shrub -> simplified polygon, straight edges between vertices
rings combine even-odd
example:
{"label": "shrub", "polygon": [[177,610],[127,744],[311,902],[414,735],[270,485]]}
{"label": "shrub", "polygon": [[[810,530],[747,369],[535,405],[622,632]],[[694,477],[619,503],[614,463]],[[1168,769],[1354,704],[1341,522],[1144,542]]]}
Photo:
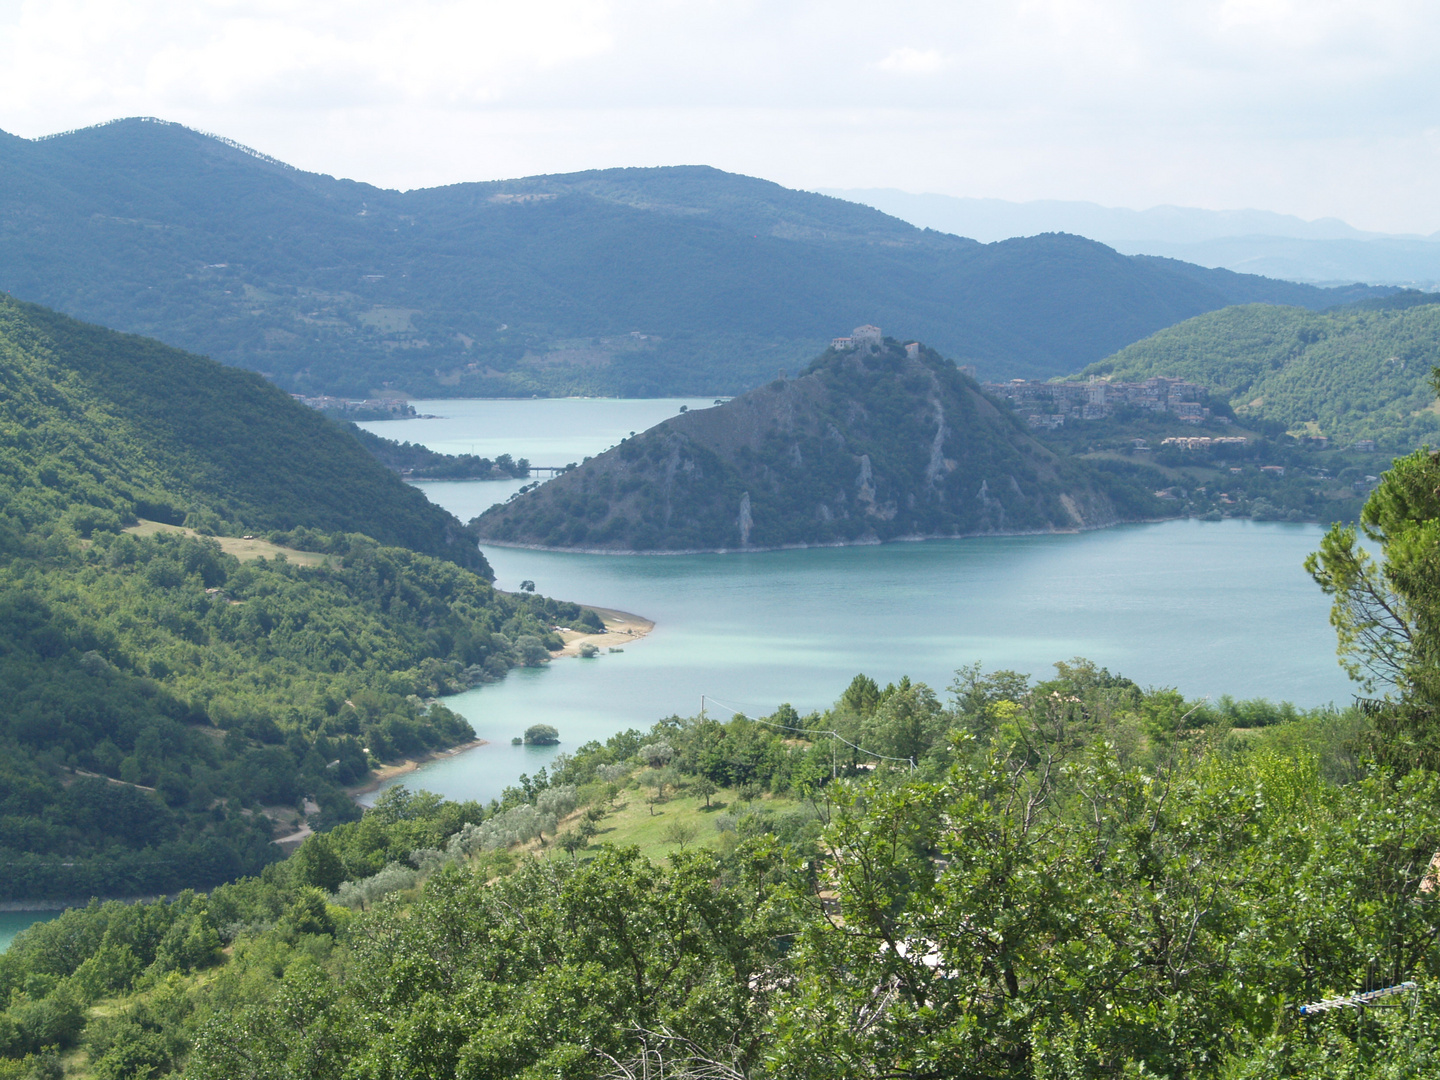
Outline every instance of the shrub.
{"label": "shrub", "polygon": [[549,652],[539,637],[532,635],[522,635],[516,640],[515,649],[523,666],[532,667],[540,666],[550,658]]}

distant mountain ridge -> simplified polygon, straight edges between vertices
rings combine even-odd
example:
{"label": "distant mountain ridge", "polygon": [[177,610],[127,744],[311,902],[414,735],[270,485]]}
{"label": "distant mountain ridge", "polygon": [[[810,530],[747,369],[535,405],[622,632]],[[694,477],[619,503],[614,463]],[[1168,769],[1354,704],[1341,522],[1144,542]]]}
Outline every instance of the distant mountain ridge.
{"label": "distant mountain ridge", "polygon": [[1075,530],[1159,515],[1159,504],[1144,486],[1050,451],[938,352],[917,345],[906,348],[869,327],[847,348],[826,350],[798,379],[779,379],[719,406],[673,417],[566,474],[481,515],[470,524],[483,539],[504,544],[603,551],[731,550],[874,542],[906,538]]}
{"label": "distant mountain ridge", "polygon": [[803,363],[843,328],[867,320],[902,329],[989,376],[1066,374],[1164,326],[1242,300],[1325,307],[1375,294],[1376,290],[1335,291],[1136,260],[1077,236],[1049,235],[988,245],[923,229],[857,204],[699,166],[608,170],[398,192],[303,171],[179,125],[132,119],[35,141],[0,135],[0,286],[15,295],[264,373],[287,390],[360,396],[382,389],[437,396],[595,393],[637,395],[737,393]]}
{"label": "distant mountain ridge", "polygon": [[1108,207],[1089,202],[1050,200],[1024,202],[904,192],[896,189],[821,189],[823,193],[872,207],[921,227],[970,236],[985,241],[1063,231],[1091,238],[1126,254],[1161,256],[1209,267],[1302,282],[1355,282],[1432,287],[1440,280],[1440,235],[1388,234],[1357,229],[1334,217],[1308,221],[1295,216],[1256,210],[1213,211],[1190,207],[1162,206],[1141,210]]}
{"label": "distant mountain ridge", "polygon": [[1304,219],[1294,215],[1254,209],[1214,210],[1165,204],[1140,210],[1075,200],[1042,200],[1020,201],[907,192],[899,189],[824,189],[820,193],[865,204],[912,223],[921,216],[929,220],[920,226],[970,236],[982,242],[1052,231],[1070,231],[1113,245],[1160,239],[1179,244],[1246,236],[1261,236],[1305,240],[1353,240],[1398,239],[1440,241],[1440,232],[1431,236],[1391,234],[1358,229],[1337,218]]}

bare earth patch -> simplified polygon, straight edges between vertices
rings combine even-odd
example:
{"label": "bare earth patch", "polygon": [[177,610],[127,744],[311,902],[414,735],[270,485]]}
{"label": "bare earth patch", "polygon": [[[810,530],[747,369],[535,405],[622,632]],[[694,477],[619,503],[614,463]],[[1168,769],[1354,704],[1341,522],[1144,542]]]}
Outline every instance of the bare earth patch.
{"label": "bare earth patch", "polygon": [[[303,551],[255,538],[217,537],[209,537],[218,542],[223,551],[234,556],[242,562],[263,558],[273,559],[282,554],[292,564],[309,567],[330,565],[332,557],[321,553]],[[198,537],[195,531],[184,527],[171,525],[141,518],[136,525],[126,528],[124,532],[143,537],[163,533],[172,533]]]}

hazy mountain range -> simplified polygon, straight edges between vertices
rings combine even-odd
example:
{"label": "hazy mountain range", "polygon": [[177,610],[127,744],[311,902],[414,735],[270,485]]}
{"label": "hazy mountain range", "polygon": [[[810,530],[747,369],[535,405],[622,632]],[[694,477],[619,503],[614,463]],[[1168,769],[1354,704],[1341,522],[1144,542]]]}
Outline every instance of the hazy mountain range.
{"label": "hazy mountain range", "polygon": [[1139,211],[1086,202],[1050,200],[1024,202],[910,193],[894,189],[822,189],[823,193],[874,207],[917,226],[974,238],[983,242],[1053,232],[1074,233],[1101,242],[1125,254],[1164,256],[1204,266],[1291,280],[1319,283],[1362,282],[1433,288],[1440,282],[1440,233],[1427,236],[1363,232],[1334,217],[1308,221],[1295,216],[1256,210],[1213,211],[1189,207],[1161,206]]}
{"label": "hazy mountain range", "polygon": [[361,396],[380,391],[439,396],[736,394],[807,362],[833,338],[865,322],[929,344],[987,377],[1068,374],[1177,321],[1234,303],[1265,302],[1324,308],[1386,290],[1331,290],[1149,257],[1128,257],[1080,235],[1052,235],[987,243],[920,228],[868,207],[706,167],[616,169],[399,192],[301,171],[230,142],[164,122],[130,119],[32,142],[0,133],[0,288],[68,313],[257,370],[288,390]]}

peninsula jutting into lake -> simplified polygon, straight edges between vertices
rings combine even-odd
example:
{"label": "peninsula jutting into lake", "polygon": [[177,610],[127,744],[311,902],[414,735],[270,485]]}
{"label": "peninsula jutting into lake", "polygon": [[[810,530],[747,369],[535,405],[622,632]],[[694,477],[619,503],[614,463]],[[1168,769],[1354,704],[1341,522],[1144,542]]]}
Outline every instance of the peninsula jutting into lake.
{"label": "peninsula jutting into lake", "polygon": [[795,379],[780,378],[714,408],[675,416],[552,481],[487,512],[470,524],[483,541],[575,550],[620,551],[740,550],[935,537],[1075,530],[1163,516],[1164,505],[1122,465],[1084,462],[1056,452],[1034,439],[1011,414],[996,407],[955,364],[919,343],[884,338],[879,328],[865,325],[829,349]]}

